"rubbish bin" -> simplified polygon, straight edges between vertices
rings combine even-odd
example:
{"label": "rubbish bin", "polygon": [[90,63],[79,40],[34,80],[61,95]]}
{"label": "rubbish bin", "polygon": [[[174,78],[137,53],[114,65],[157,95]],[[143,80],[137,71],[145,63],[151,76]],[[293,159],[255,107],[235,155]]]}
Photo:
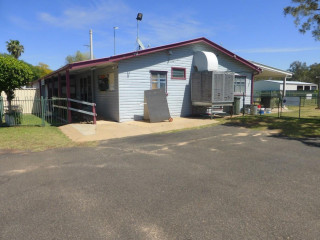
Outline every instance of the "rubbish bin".
{"label": "rubbish bin", "polygon": [[250,111],[251,115],[257,115],[258,113],[258,106],[254,105],[251,105],[251,110]]}
{"label": "rubbish bin", "polygon": [[263,96],[265,97],[261,97],[261,105],[262,105],[267,108],[273,107],[271,105],[271,96]]}
{"label": "rubbish bin", "polygon": [[239,97],[235,97],[234,100],[234,113],[235,115],[239,115],[240,113],[240,98]]}

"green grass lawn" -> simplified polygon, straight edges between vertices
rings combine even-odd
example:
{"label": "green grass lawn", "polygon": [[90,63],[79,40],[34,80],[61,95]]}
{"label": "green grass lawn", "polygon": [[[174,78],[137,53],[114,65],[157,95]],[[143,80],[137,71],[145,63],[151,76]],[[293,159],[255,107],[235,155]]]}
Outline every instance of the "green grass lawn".
{"label": "green grass lawn", "polygon": [[[295,138],[320,137],[320,110],[317,109],[313,106],[306,106],[302,108],[301,119],[298,118],[298,107],[289,107],[289,111],[282,114],[283,118],[278,118],[277,113],[254,116],[249,115],[231,118],[215,118],[220,123],[216,123],[206,126],[198,127],[201,128],[221,124],[236,126],[241,126],[253,129],[262,130],[278,130],[280,135]],[[0,144],[0,152],[3,150],[26,151],[42,151],[47,149],[80,146],[93,146],[97,144],[95,142],[80,144],[73,142],[61,132],[59,128],[51,126],[46,122],[46,127],[32,126],[0,127],[0,135],[1,139]],[[41,125],[42,122],[40,118],[32,115],[23,115],[22,124]]]}
{"label": "green grass lawn", "polygon": [[[30,114],[25,114],[24,116],[23,114],[22,121],[21,125],[28,125],[41,126],[42,122],[42,119],[34,115]],[[49,124],[47,123],[45,122],[45,124]]]}
{"label": "green grass lawn", "polygon": [[42,119],[34,115],[30,114],[24,114],[22,118],[20,126],[7,127],[2,122],[2,128],[0,124],[0,135],[1,139],[0,144],[0,150],[27,151],[42,151],[47,149],[67,147],[80,146],[88,146],[95,145],[95,142],[81,144],[73,142],[61,132],[59,128],[52,126],[46,121],[44,123],[46,127],[41,127],[42,123]]}
{"label": "green grass lawn", "polygon": [[254,116],[249,115],[241,117],[232,118],[225,122],[226,125],[242,126],[253,129],[262,130],[278,130],[280,135],[295,138],[299,138],[320,137],[320,109],[315,109],[314,105],[309,106],[305,106],[301,108],[301,117],[299,120],[299,107],[289,107],[289,112],[283,112],[281,118],[279,118],[277,113]]}
{"label": "green grass lawn", "polygon": [[0,142],[0,150],[17,150],[23,151],[27,150],[32,151],[41,151],[52,148],[71,147],[77,145],[74,143],[61,132],[58,128],[49,126],[44,127],[20,126],[18,127],[1,127],[0,130],[1,141]]}

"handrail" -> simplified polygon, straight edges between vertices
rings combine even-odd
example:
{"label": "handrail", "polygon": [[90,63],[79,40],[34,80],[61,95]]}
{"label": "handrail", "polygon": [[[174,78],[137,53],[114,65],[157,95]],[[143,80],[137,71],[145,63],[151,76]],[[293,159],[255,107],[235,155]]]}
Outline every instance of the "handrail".
{"label": "handrail", "polygon": [[84,101],[77,100],[69,98],[60,98],[52,97],[53,100],[65,100],[73,102],[80,103],[86,105],[92,106],[96,106],[96,104],[94,103],[92,103]]}
{"label": "handrail", "polygon": [[68,110],[68,109],[72,111],[78,112],[89,115],[93,116],[97,116],[97,114],[95,113],[86,111],[73,108],[69,107],[69,108],[64,106],[54,105],[53,106],[53,107],[58,108],[59,108],[63,109]]}
{"label": "handrail", "polygon": [[[84,101],[72,99],[70,98],[60,98],[52,97],[52,100],[62,100],[67,101],[68,105],[67,103],[68,106],[61,106],[53,104],[53,107],[65,109],[68,111],[68,115],[71,116],[71,111],[73,111],[85,114],[92,116],[93,116],[93,124],[96,124],[96,116],[97,118],[96,109],[96,103],[92,103]],[[82,104],[90,106],[92,106],[92,112],[82,110],[78,109],[77,109],[70,107],[70,102],[73,102]],[[71,122],[71,118],[68,120],[70,124]]]}

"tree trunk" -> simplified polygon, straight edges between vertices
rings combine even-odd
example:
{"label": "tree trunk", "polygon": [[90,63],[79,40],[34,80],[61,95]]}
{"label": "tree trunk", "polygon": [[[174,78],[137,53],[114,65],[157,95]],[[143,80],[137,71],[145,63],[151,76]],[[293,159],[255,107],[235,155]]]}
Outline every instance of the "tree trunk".
{"label": "tree trunk", "polygon": [[8,110],[10,113],[12,109],[12,105],[11,103],[15,96],[14,95],[14,90],[7,90],[9,91],[5,91],[5,92],[7,96],[8,106]]}

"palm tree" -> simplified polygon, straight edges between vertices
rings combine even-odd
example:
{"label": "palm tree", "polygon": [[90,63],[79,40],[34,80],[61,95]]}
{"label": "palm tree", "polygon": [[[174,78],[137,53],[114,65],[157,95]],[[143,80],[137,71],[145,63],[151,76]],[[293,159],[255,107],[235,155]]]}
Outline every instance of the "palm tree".
{"label": "palm tree", "polygon": [[17,59],[20,57],[21,53],[25,52],[24,51],[24,49],[23,45],[20,45],[20,42],[17,40],[9,40],[11,41],[6,41],[7,45],[7,49],[9,53]]}

